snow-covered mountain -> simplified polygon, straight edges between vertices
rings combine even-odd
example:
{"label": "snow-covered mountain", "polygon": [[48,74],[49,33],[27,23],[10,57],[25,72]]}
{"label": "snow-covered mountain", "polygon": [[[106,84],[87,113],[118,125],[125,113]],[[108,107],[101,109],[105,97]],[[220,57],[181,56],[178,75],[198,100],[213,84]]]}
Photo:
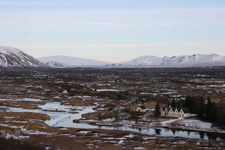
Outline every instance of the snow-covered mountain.
{"label": "snow-covered mountain", "polygon": [[85,66],[89,67],[93,66],[118,67],[179,67],[212,66],[217,66],[221,65],[225,66],[225,56],[223,56],[215,54],[207,55],[197,54],[186,56],[159,57],[155,56],[145,56],[139,57],[130,61],[123,62],[119,63],[114,63],[112,64],[108,62],[101,61],[89,59],[73,57],[63,56],[54,56],[38,58],[38,60],[20,50],[16,48],[4,46],[0,46],[0,67],[39,67],[48,66],[56,68],[73,67],[85,67]]}
{"label": "snow-covered mountain", "polygon": [[145,67],[151,66],[156,67],[172,67],[195,66],[210,66],[225,65],[225,56],[218,55],[216,54],[207,55],[197,54],[193,54],[195,55],[185,56],[174,56],[170,57],[164,56],[166,57],[149,56],[145,56],[139,57],[130,61],[123,62],[119,63],[123,65],[121,66],[126,66]]}
{"label": "snow-covered mountain", "polygon": [[44,66],[43,64],[31,56],[16,48],[5,46],[0,46],[0,67],[40,67]]}
{"label": "snow-covered mountain", "polygon": [[64,64],[70,67],[81,66],[81,67],[84,66],[103,66],[107,64],[109,64],[109,62],[100,61],[96,60],[81,58],[76,57],[62,56],[50,56],[48,57],[36,58],[43,63],[54,62],[56,62]]}
{"label": "snow-covered mountain", "polygon": [[59,68],[64,68],[68,67],[66,64],[55,61],[53,61],[45,63],[45,65],[50,66],[48,67]]}

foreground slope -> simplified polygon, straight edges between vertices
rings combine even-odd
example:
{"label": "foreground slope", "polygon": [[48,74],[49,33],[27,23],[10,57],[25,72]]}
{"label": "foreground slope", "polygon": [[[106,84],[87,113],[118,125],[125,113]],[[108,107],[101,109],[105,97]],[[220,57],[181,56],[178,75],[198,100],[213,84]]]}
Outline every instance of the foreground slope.
{"label": "foreground slope", "polygon": [[39,67],[43,66],[43,64],[31,56],[25,53],[19,49],[11,47],[4,46],[0,46],[0,67]]}

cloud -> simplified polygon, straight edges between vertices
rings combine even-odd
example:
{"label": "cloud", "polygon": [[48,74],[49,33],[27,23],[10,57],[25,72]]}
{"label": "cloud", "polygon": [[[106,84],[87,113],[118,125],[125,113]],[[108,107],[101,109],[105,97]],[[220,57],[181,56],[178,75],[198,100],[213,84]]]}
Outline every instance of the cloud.
{"label": "cloud", "polygon": [[69,49],[86,48],[115,48],[119,47],[117,48],[130,47],[155,47],[168,46],[168,44],[85,44],[87,45],[83,44],[85,45],[80,45],[64,46],[54,46],[44,45],[28,46],[16,46],[24,49]]}
{"label": "cloud", "polygon": [[53,10],[47,11],[48,10],[40,11],[18,11],[8,12],[6,11],[0,12],[0,28],[6,30],[24,30],[28,31],[32,30],[49,31],[72,31],[91,30],[96,29],[100,30],[109,29],[122,29],[126,30],[137,29],[137,30],[144,29],[148,29],[152,27],[194,27],[211,26],[216,27],[225,25],[225,8],[191,8],[187,9],[172,8],[168,9],[128,9],[120,10],[122,9],[104,10],[73,10],[65,11],[67,10],[51,11]]}
{"label": "cloud", "polygon": [[33,45],[23,46],[19,45],[15,47],[17,47],[25,49],[70,49],[87,48],[118,48],[135,47],[159,47],[176,46],[198,46],[213,45],[217,45],[222,43],[188,43],[170,44],[165,44],[153,43],[151,44],[91,44],[67,45],[63,46],[53,45]]}
{"label": "cloud", "polygon": [[0,1],[0,5],[5,5],[12,6],[16,6],[21,5],[21,2],[17,2],[9,1]]}
{"label": "cloud", "polygon": [[26,0],[28,1],[24,0],[18,1],[13,1],[7,0],[9,1],[0,1],[0,5],[11,6],[50,6],[58,4],[58,5],[62,4],[66,4],[66,2],[55,1],[53,2],[45,0],[46,1],[34,1]]}

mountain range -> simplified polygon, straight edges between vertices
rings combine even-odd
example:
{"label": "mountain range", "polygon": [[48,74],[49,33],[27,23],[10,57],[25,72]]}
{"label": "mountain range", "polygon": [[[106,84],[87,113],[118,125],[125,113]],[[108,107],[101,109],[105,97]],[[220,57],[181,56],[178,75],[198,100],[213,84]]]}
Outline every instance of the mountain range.
{"label": "mountain range", "polygon": [[[198,66],[210,66],[225,65],[225,57],[220,55],[214,54],[207,55],[197,54],[193,54],[195,55],[178,56],[166,57],[168,56],[163,57],[151,56],[145,56],[139,57],[130,61],[122,62],[117,65],[127,66],[133,66],[146,67],[150,66],[155,67],[173,67]],[[116,65],[114,64],[113,64],[114,66]]]}
{"label": "mountain range", "polygon": [[110,63],[108,62],[89,59],[75,57],[63,56],[54,56],[38,58],[36,59],[33,57],[16,48],[4,46],[0,46],[0,67],[52,67],[56,68],[79,67],[96,67],[94,66],[101,67],[185,67],[208,66],[225,66],[225,56],[214,54],[207,55],[199,54],[190,55],[182,56],[163,57],[151,56],[144,56],[136,58],[132,60],[119,63]]}

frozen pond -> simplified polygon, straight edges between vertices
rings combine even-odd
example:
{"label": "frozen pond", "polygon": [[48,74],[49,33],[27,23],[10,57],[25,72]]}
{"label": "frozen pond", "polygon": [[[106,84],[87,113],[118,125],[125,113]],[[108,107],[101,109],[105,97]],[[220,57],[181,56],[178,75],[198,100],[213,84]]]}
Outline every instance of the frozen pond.
{"label": "frozen pond", "polygon": [[[162,128],[151,128],[135,126],[100,126],[81,123],[74,123],[73,120],[77,120],[82,118],[82,114],[85,114],[94,112],[96,111],[92,109],[96,106],[87,107],[75,106],[63,105],[62,106],[60,102],[46,101],[42,101],[47,103],[43,104],[45,105],[39,105],[38,108],[40,109],[28,109],[9,107],[0,106],[0,108],[8,108],[7,112],[30,112],[48,114],[46,115],[50,116],[50,120],[46,120],[48,121],[44,122],[50,126],[61,127],[73,128],[92,129],[116,130],[126,131],[130,131],[148,135],[164,136],[171,137],[181,137],[188,138],[201,139],[212,140],[225,141],[225,134],[213,133],[206,132],[188,131],[179,130]],[[43,100],[27,99],[19,99],[20,101],[24,100],[25,101],[31,101],[38,102]],[[15,99],[15,101],[19,101],[17,100]]]}

